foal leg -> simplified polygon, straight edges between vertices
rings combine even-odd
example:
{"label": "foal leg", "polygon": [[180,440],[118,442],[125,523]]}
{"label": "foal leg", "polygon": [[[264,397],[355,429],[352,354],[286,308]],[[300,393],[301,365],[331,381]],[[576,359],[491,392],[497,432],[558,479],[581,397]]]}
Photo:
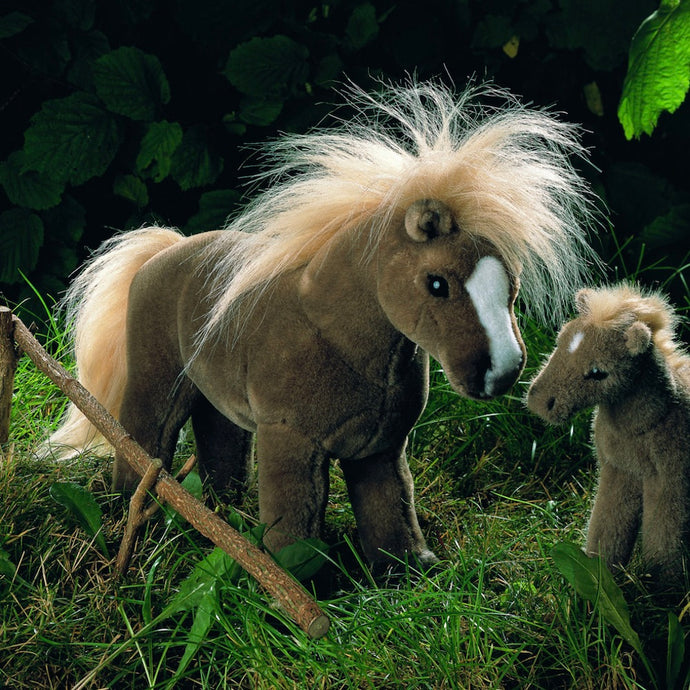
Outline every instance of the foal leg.
{"label": "foal leg", "polygon": [[192,424],[196,443],[197,457],[200,469],[210,480],[216,491],[241,491],[245,489],[250,475],[252,455],[251,433],[239,427],[224,416],[204,397],[200,395],[192,411]]}
{"label": "foal leg", "polygon": [[263,540],[270,550],[276,551],[297,539],[321,536],[329,487],[328,464],[329,459],[325,452],[295,430],[280,424],[261,425],[257,428],[256,445],[260,518],[268,527]]}
{"label": "foal leg", "polygon": [[642,529],[642,551],[645,564],[656,577],[673,583],[679,581],[682,574],[682,566],[683,546],[687,538],[688,528],[688,518],[686,502],[687,488],[685,479],[680,472],[671,476],[664,473],[659,473],[645,478],[643,486],[644,498]]}
{"label": "foal leg", "polygon": [[[136,371],[130,371],[119,416],[121,424],[144,449],[152,457],[161,459],[165,468],[170,469],[180,429],[188,418],[194,401],[198,395],[198,389],[185,377],[161,376],[157,378],[139,376]],[[123,457],[116,453],[113,469],[113,487],[117,490],[131,490],[137,486],[140,478]]]}
{"label": "foal leg", "polygon": [[405,444],[402,448],[382,453],[363,459],[341,461],[350,499],[355,516],[361,543],[366,556],[373,564],[384,564],[391,561],[387,553],[400,558],[412,553],[422,564],[434,564],[438,559],[428,548],[420,528],[414,506],[412,476],[406,459]]}
{"label": "foal leg", "polygon": [[613,466],[604,459],[600,458],[600,471],[598,488],[587,531],[586,553],[591,556],[601,556],[609,567],[622,566],[626,565],[632,552],[639,528],[642,509],[642,487],[640,479]]}

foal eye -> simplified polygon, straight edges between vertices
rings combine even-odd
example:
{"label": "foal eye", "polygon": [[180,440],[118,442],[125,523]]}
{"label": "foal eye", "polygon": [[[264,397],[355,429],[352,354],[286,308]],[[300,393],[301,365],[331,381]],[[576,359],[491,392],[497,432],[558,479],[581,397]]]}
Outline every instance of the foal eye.
{"label": "foal eye", "polygon": [[429,275],[427,278],[427,287],[430,294],[435,297],[444,298],[448,297],[449,293],[449,287],[445,278],[435,275]]}
{"label": "foal eye", "polygon": [[596,367],[592,367],[592,369],[585,375],[585,379],[599,381],[603,380],[609,376],[608,372],[601,370]]}

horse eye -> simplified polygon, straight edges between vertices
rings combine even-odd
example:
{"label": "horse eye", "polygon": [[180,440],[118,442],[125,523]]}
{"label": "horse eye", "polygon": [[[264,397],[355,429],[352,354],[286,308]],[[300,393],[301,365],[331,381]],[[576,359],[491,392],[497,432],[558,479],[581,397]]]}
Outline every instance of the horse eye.
{"label": "horse eye", "polygon": [[596,367],[592,367],[592,369],[585,375],[585,379],[599,381],[603,380],[609,376],[608,372],[600,370]]}
{"label": "horse eye", "polygon": [[427,287],[430,294],[435,297],[446,298],[449,296],[449,287],[447,282],[443,277],[434,275],[429,275],[427,279]]}

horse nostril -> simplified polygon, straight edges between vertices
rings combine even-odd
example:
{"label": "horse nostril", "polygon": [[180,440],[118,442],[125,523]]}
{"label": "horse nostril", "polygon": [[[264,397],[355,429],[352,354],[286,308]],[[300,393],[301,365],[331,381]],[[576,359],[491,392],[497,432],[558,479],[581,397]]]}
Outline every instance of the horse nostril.
{"label": "horse nostril", "polygon": [[478,373],[483,377],[487,371],[491,369],[492,363],[491,358],[489,353],[482,353],[477,357],[475,365]]}
{"label": "horse nostril", "polygon": [[555,406],[555,402],[556,402],[554,397],[553,397],[549,399],[546,406],[548,411],[552,411],[554,406]]}

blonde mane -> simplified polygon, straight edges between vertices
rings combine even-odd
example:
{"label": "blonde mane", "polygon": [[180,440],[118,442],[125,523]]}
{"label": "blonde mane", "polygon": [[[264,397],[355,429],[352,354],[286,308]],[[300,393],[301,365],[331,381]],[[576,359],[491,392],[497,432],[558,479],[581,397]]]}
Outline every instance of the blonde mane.
{"label": "blonde mane", "polygon": [[587,300],[581,312],[588,322],[596,326],[614,328],[628,326],[633,319],[641,321],[649,327],[653,335],[653,340],[656,348],[674,370],[688,364],[687,356],[682,345],[678,342],[675,335],[679,320],[677,315],[665,296],[660,293],[649,290],[627,283],[623,283],[618,285],[587,291]]}
{"label": "blonde mane", "polygon": [[[305,135],[287,135],[268,145],[262,155],[268,169],[256,178],[270,185],[226,229],[242,231],[241,239],[231,232],[214,243],[204,270],[208,270],[214,305],[198,342],[221,335],[241,302],[258,296],[282,273],[302,266],[343,233],[367,233],[370,256],[374,256],[379,239],[393,220],[399,220],[409,204],[420,198],[437,198],[453,210],[462,230],[493,242],[513,274],[522,274],[522,294],[526,309],[538,317],[558,321],[571,294],[581,283],[588,264],[597,261],[585,238],[596,216],[589,189],[573,168],[570,157],[584,155],[576,127],[560,122],[552,113],[523,107],[511,94],[492,86],[471,87],[458,96],[437,83],[410,83],[404,86],[387,86],[377,95],[370,95],[352,86],[346,94],[357,115],[333,129],[321,129]],[[476,102],[482,96],[501,100],[501,107],[483,107]]]}

